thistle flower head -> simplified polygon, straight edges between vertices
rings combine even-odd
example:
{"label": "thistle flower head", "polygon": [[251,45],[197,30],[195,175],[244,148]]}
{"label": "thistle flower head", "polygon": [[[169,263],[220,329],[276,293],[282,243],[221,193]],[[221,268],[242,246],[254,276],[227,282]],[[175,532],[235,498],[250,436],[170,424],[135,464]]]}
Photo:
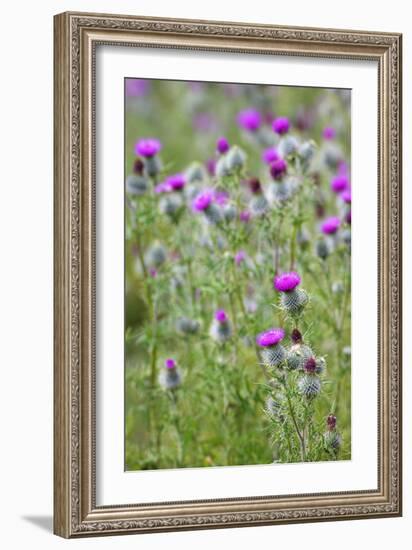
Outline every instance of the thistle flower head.
{"label": "thistle flower head", "polygon": [[251,213],[247,210],[245,210],[240,212],[239,217],[240,221],[244,223],[248,223],[249,222],[251,218]]}
{"label": "thistle flower head", "polygon": [[352,201],[351,194],[351,189],[345,189],[340,195],[341,199],[347,204],[351,204],[351,199]]}
{"label": "thistle flower head", "polygon": [[283,339],[285,334],[283,328],[272,328],[267,331],[263,332],[258,335],[256,339],[256,343],[261,347],[271,347],[276,345]]}
{"label": "thistle flower head", "polygon": [[290,128],[290,123],[288,118],[286,117],[278,117],[273,121],[272,126],[274,132],[280,135],[282,135],[288,132]]}
{"label": "thistle flower head", "polygon": [[288,292],[294,289],[300,284],[301,280],[300,276],[295,272],[287,272],[275,277],[274,282],[274,288],[281,292]]}
{"label": "thistle flower head", "polygon": [[346,213],[345,218],[346,223],[351,224],[351,210],[350,210]]}
{"label": "thistle flower head", "polygon": [[171,175],[166,179],[165,183],[168,188],[172,191],[179,191],[183,189],[186,183],[186,177],[181,173],[176,173],[178,174]]}
{"label": "thistle flower head", "polygon": [[223,309],[220,309],[215,312],[215,320],[219,322],[220,323],[225,323],[228,321],[228,317],[226,313]]}
{"label": "thistle flower head", "polygon": [[218,152],[218,153],[223,154],[227,152],[229,150],[230,146],[228,141],[225,137],[221,136],[223,137],[219,137],[216,143],[216,148]]}
{"label": "thistle flower head", "polygon": [[316,360],[313,356],[308,359],[307,360],[304,365],[304,369],[306,373],[312,374],[316,372],[316,368],[317,364],[316,365]]}
{"label": "thistle flower head", "polygon": [[331,415],[328,415],[326,422],[328,429],[332,431],[333,430],[336,428],[337,418],[333,414],[329,414]]}
{"label": "thistle flower head", "polygon": [[265,149],[262,154],[262,159],[266,164],[270,164],[280,159],[280,156],[278,152],[274,147],[270,147],[270,148]]}
{"label": "thistle flower head", "polygon": [[201,212],[205,210],[209,207],[213,200],[213,195],[210,191],[206,191],[201,193],[194,199],[194,200],[192,204],[193,208],[193,210],[200,212]]}
{"label": "thistle flower head", "polygon": [[328,126],[329,127],[325,127],[322,132],[322,135],[325,140],[331,140],[335,138],[336,136],[336,132],[335,128]]}
{"label": "thistle flower head", "polygon": [[161,143],[158,139],[152,138],[143,138],[138,141],[135,145],[135,153],[144,157],[149,158],[154,156],[160,151],[162,147]]}
{"label": "thistle flower head", "polygon": [[165,360],[165,367],[168,369],[172,369],[176,368],[176,361],[174,360],[175,359],[169,358]]}
{"label": "thistle flower head", "polygon": [[284,159],[280,158],[270,164],[270,172],[273,179],[277,180],[281,178],[287,171],[287,163]]}
{"label": "thistle flower head", "polygon": [[330,185],[332,190],[336,193],[340,193],[346,190],[349,186],[349,181],[346,175],[339,175],[334,177],[331,181]]}
{"label": "thistle flower head", "polygon": [[262,187],[260,181],[257,177],[252,177],[248,179],[245,182],[252,194],[260,194],[262,191]]}
{"label": "thistle flower head", "polygon": [[133,164],[133,172],[138,175],[142,175],[144,170],[144,165],[143,161],[139,158],[136,158]]}
{"label": "thistle flower head", "polygon": [[328,235],[335,234],[339,228],[341,223],[339,218],[334,216],[328,218],[323,222],[321,226],[321,230],[324,234]]}
{"label": "thistle flower head", "polygon": [[261,117],[260,113],[256,109],[250,108],[251,109],[246,109],[239,112],[237,116],[237,122],[240,127],[248,131],[253,132],[257,131],[261,124]]}

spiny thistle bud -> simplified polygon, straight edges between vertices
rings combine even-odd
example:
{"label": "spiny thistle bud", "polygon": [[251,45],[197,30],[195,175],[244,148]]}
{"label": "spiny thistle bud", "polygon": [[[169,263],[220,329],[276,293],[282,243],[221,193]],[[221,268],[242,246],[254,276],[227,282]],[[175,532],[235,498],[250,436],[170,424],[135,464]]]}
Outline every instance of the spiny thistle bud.
{"label": "spiny thistle bud", "polygon": [[301,394],[306,398],[311,399],[315,397],[320,393],[322,384],[320,379],[314,374],[306,374],[298,381],[298,389]]}
{"label": "spiny thistle bud", "polygon": [[131,195],[140,196],[144,194],[148,189],[148,181],[144,176],[132,174],[126,178],[126,192]]}
{"label": "spiny thistle bud", "polygon": [[158,243],[154,243],[149,249],[146,254],[145,258],[147,265],[154,267],[159,267],[165,262],[167,258],[166,251],[162,244]]}
{"label": "spiny thistle bud", "polygon": [[222,215],[222,211],[221,209],[216,203],[212,202],[204,211],[205,216],[208,222],[213,225],[217,224],[221,222],[223,217]]}
{"label": "spiny thistle bud", "polygon": [[310,163],[314,156],[316,151],[316,144],[312,141],[305,141],[299,148],[299,153],[306,165]]}
{"label": "spiny thistle bud", "polygon": [[177,320],[176,325],[176,329],[180,332],[184,334],[194,334],[198,332],[200,325],[199,321],[190,319],[186,317],[182,317]]}
{"label": "spiny thistle bud", "polygon": [[228,168],[226,155],[222,155],[218,160],[215,167],[215,173],[218,178],[223,178],[229,175],[230,175],[230,169]]}
{"label": "spiny thistle bud", "polygon": [[315,247],[317,256],[323,260],[326,260],[330,254],[331,253],[331,249],[330,244],[325,240],[327,239],[320,238],[316,243]]}
{"label": "spiny thistle bud", "polygon": [[263,194],[252,199],[250,203],[250,209],[253,216],[257,217],[262,216],[268,212],[269,208],[269,203],[265,196]]}
{"label": "spiny thistle bud", "polygon": [[234,171],[241,170],[245,163],[246,155],[242,149],[237,146],[233,146],[227,154],[227,158],[226,160],[227,166],[230,171]]}
{"label": "spiny thistle bud", "polygon": [[271,202],[275,204],[281,204],[289,200],[292,196],[292,191],[288,181],[282,181],[280,182],[269,185],[268,190],[268,196]]}
{"label": "spiny thistle bud", "polygon": [[264,364],[269,367],[276,367],[286,358],[286,352],[284,348],[280,343],[284,336],[284,330],[280,328],[273,328],[258,335],[256,339],[257,345],[263,348],[261,351],[261,356]]}
{"label": "spiny thistle bud", "polygon": [[182,208],[183,202],[180,196],[174,193],[173,194],[169,194],[162,197],[159,202],[159,211],[163,214],[167,215],[171,218],[175,218],[177,213]]}
{"label": "spiny thistle bud", "polygon": [[327,426],[327,430],[324,434],[324,445],[326,450],[335,454],[337,454],[341,446],[342,440],[341,436],[336,430],[336,425],[337,421],[336,416],[330,414],[327,418],[326,422]]}
{"label": "spiny thistle bud", "polygon": [[232,330],[230,322],[226,313],[224,310],[217,310],[216,312],[210,328],[210,335],[212,339],[220,343],[222,343],[230,339],[232,335]]}
{"label": "spiny thistle bud", "polygon": [[310,347],[301,343],[301,342],[292,345],[287,354],[287,365],[289,369],[294,370],[303,370],[305,364],[309,358],[313,356],[313,352]]}
{"label": "spiny thistle bud", "polygon": [[297,152],[299,145],[297,139],[292,136],[287,136],[281,140],[278,147],[279,153],[280,153],[282,157],[287,157]]}
{"label": "spiny thistle bud", "polygon": [[150,177],[154,177],[158,175],[162,168],[162,163],[159,157],[157,156],[153,156],[149,157],[144,158],[144,169],[146,174]]}
{"label": "spiny thistle bud", "polygon": [[165,362],[165,366],[164,370],[160,373],[159,378],[159,384],[166,390],[173,390],[181,385],[182,379],[180,372],[174,360],[169,358]]}
{"label": "spiny thistle bud", "polygon": [[281,393],[275,395],[275,397],[269,396],[266,401],[265,405],[265,409],[268,415],[273,418],[278,417],[281,421],[283,415],[280,414],[282,410],[282,404],[284,399]]}
{"label": "spiny thistle bud", "polygon": [[316,365],[315,372],[316,374],[320,374],[324,372],[326,368],[326,361],[324,357],[320,357],[316,358]]}
{"label": "spiny thistle bud", "polygon": [[227,203],[229,204],[224,205],[222,212],[223,212],[223,217],[226,222],[230,222],[234,220],[237,216],[237,210],[235,205],[231,203]]}
{"label": "spiny thistle bud", "polygon": [[185,176],[188,183],[195,183],[204,182],[206,178],[206,175],[204,167],[199,163],[197,162],[193,162],[195,163],[190,164],[185,173]]}

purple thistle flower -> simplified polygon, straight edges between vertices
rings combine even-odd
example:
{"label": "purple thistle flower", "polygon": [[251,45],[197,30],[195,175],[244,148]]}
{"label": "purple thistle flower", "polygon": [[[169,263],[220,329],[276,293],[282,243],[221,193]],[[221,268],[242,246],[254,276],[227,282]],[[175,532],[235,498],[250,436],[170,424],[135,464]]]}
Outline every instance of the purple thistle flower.
{"label": "purple thistle flower", "polygon": [[328,416],[326,421],[328,429],[331,431],[335,429],[336,427],[337,417],[332,414],[328,415]]}
{"label": "purple thistle flower", "polygon": [[260,194],[262,190],[262,187],[259,179],[255,177],[253,177],[246,180],[245,181],[246,184],[251,192],[251,193],[256,194]]}
{"label": "purple thistle flower", "polygon": [[282,135],[288,132],[290,128],[290,123],[288,118],[286,117],[278,117],[273,121],[272,126],[274,132],[280,135]]}
{"label": "purple thistle flower", "polygon": [[213,194],[213,199],[218,205],[223,206],[228,203],[229,198],[229,194],[225,191],[214,191]]}
{"label": "purple thistle flower", "polygon": [[273,328],[261,333],[257,336],[256,341],[257,345],[264,347],[269,347],[277,345],[284,337],[284,330],[281,328]]}
{"label": "purple thistle flower", "polygon": [[145,138],[139,140],[135,145],[135,153],[144,157],[149,158],[154,156],[161,150],[162,146],[160,141],[154,138]]}
{"label": "purple thistle flower", "polygon": [[335,138],[336,136],[336,132],[335,128],[331,127],[325,127],[323,130],[322,135],[325,140],[331,140]]}
{"label": "purple thistle flower", "polygon": [[242,223],[247,223],[249,222],[251,218],[251,213],[247,210],[245,210],[240,212],[239,217],[240,221],[244,222]]}
{"label": "purple thistle flower", "polygon": [[210,158],[206,160],[205,164],[207,171],[208,172],[210,176],[215,176],[216,172],[216,161],[214,158]]}
{"label": "purple thistle flower", "polygon": [[349,172],[349,168],[347,163],[345,161],[341,160],[338,164],[338,169],[337,171],[339,175],[343,175],[348,176]]}
{"label": "purple thistle flower", "polygon": [[168,177],[165,182],[168,187],[173,191],[178,191],[183,189],[186,183],[186,179],[184,175],[180,173],[178,173]]}
{"label": "purple thistle flower", "polygon": [[351,224],[351,210],[350,210],[346,213],[345,217],[345,221],[349,224]]}
{"label": "purple thistle flower", "polygon": [[158,273],[156,269],[154,268],[150,268],[149,270],[149,274],[152,278],[156,278]]}
{"label": "purple thistle flower", "polygon": [[299,330],[295,328],[292,332],[291,334],[291,338],[292,340],[295,344],[300,343],[302,343],[302,335]]}
{"label": "purple thistle flower", "polygon": [[246,254],[245,251],[241,250],[237,252],[234,259],[235,259],[235,261],[236,265],[240,265],[246,258]]}
{"label": "purple thistle flower", "polygon": [[205,210],[209,207],[213,200],[213,194],[209,191],[205,191],[197,196],[192,203],[193,210],[200,212],[204,211]]}
{"label": "purple thistle flower", "polygon": [[272,176],[275,180],[279,179],[286,173],[287,169],[287,163],[284,159],[280,158],[279,159],[274,161],[270,166],[270,172]]}
{"label": "purple thistle flower", "polygon": [[316,361],[314,357],[311,357],[305,362],[304,367],[305,372],[312,374],[316,372],[316,368],[317,366]]}
{"label": "purple thistle flower", "polygon": [[127,97],[140,97],[145,96],[149,92],[150,86],[150,81],[143,79],[137,79],[131,78],[133,79],[126,79],[125,88],[125,92]]}
{"label": "purple thistle flower", "polygon": [[195,130],[208,132],[214,130],[216,126],[216,121],[213,115],[209,113],[205,112],[199,112],[194,115],[192,121],[193,126]]}
{"label": "purple thistle flower", "polygon": [[332,180],[330,185],[332,190],[336,193],[340,193],[345,190],[349,187],[349,183],[348,178],[344,175],[339,175],[335,177]]}
{"label": "purple thistle flower", "polygon": [[351,204],[351,190],[350,188],[345,190],[339,195],[346,204]]}
{"label": "purple thistle flower", "polygon": [[155,193],[158,194],[165,193],[170,191],[170,188],[167,182],[165,181],[156,185],[154,189]]}
{"label": "purple thistle flower", "polygon": [[138,175],[142,175],[144,170],[144,164],[142,160],[138,158],[136,158],[133,164],[133,172]]}
{"label": "purple thistle flower", "polygon": [[228,317],[226,313],[223,309],[220,309],[215,312],[215,316],[214,316],[217,322],[218,321],[220,323],[225,323],[228,321]]}
{"label": "purple thistle flower", "polygon": [[169,358],[165,360],[165,365],[167,369],[174,369],[176,367],[176,363],[174,359],[170,358]]}
{"label": "purple thistle flower", "polygon": [[334,216],[328,218],[323,222],[321,226],[321,230],[324,234],[328,235],[336,233],[341,223],[339,218]]}
{"label": "purple thistle flower", "polygon": [[256,109],[250,108],[242,111],[238,113],[237,118],[237,122],[239,126],[248,131],[254,132],[258,130],[261,124],[261,117],[260,113]]}
{"label": "purple thistle flower", "polygon": [[271,147],[266,149],[265,149],[262,154],[262,159],[265,163],[270,164],[280,159],[280,156],[278,152],[275,148]]}
{"label": "purple thistle flower", "polygon": [[295,272],[286,272],[274,278],[274,288],[281,292],[288,292],[294,289],[300,284],[301,280],[300,276]]}
{"label": "purple thistle flower", "polygon": [[228,141],[225,137],[221,137],[217,139],[216,147],[217,151],[221,154],[223,154],[227,152],[229,150],[230,146]]}

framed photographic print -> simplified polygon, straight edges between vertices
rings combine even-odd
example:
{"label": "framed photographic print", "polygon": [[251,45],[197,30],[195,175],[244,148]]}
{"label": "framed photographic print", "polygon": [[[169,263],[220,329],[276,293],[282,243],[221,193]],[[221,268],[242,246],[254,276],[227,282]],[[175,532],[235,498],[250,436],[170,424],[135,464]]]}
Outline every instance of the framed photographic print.
{"label": "framed photographic print", "polygon": [[401,515],[401,38],[399,34],[74,13],[55,16],[55,432],[55,533],[65,537],[261,525],[296,522],[397,516]]}

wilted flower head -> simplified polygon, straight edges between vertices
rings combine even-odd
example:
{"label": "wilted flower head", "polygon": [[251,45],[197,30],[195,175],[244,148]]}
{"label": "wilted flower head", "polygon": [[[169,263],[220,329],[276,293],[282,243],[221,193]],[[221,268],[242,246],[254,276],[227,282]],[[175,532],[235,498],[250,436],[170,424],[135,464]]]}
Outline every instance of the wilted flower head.
{"label": "wilted flower head", "polygon": [[217,139],[216,147],[217,151],[221,154],[223,154],[227,152],[229,150],[230,146],[228,141],[225,137],[221,137]]}
{"label": "wilted flower head", "polygon": [[220,309],[215,312],[215,319],[220,323],[225,323],[228,321],[228,317],[226,313],[223,309]]}
{"label": "wilted flower head", "polygon": [[146,158],[149,158],[154,156],[161,150],[162,146],[160,141],[154,138],[145,138],[139,140],[135,145],[135,153],[140,155]]}
{"label": "wilted flower head", "polygon": [[329,430],[334,430],[336,426],[337,419],[335,418],[337,417],[332,414],[328,415],[326,422]]}
{"label": "wilted flower head", "polygon": [[331,181],[331,189],[336,193],[340,193],[348,188],[349,184],[348,178],[344,175],[339,175],[334,177]]}
{"label": "wilted flower head", "polygon": [[303,342],[302,341],[302,335],[299,330],[295,328],[292,332],[291,334],[291,338],[292,340],[295,344]]}
{"label": "wilted flower head", "polygon": [[133,172],[138,175],[142,175],[144,170],[144,165],[143,161],[139,158],[136,158],[133,164]]}
{"label": "wilted flower head", "polygon": [[286,173],[287,169],[287,163],[284,159],[280,158],[276,160],[270,165],[270,172],[272,176],[275,180],[279,179]]}
{"label": "wilted flower head", "polygon": [[277,345],[283,339],[285,334],[283,328],[273,328],[269,330],[264,332],[263,332],[258,335],[256,339],[256,343],[261,347],[269,347]]}
{"label": "wilted flower head", "polygon": [[301,280],[300,276],[295,272],[287,272],[275,277],[274,282],[274,288],[281,292],[288,292],[294,289],[300,284]]}
{"label": "wilted flower head", "polygon": [[340,195],[340,196],[345,203],[350,204],[352,199],[351,196],[351,189],[345,189]]}
{"label": "wilted flower head", "polygon": [[272,125],[273,131],[280,135],[282,135],[288,132],[290,127],[290,123],[288,118],[286,117],[278,117],[273,121]]}
{"label": "wilted flower head", "polygon": [[336,132],[335,128],[331,127],[325,127],[323,130],[322,135],[325,140],[330,140],[335,138],[336,136]]}
{"label": "wilted flower head", "polygon": [[314,357],[311,357],[305,362],[304,367],[305,372],[312,374],[316,372],[316,368],[317,366],[316,361]]}
{"label": "wilted flower head", "polygon": [[255,109],[252,108],[240,111],[237,116],[237,122],[239,126],[248,131],[254,132],[258,130],[261,124],[261,117],[260,113]]}
{"label": "wilted flower head", "polygon": [[262,187],[260,181],[257,177],[251,177],[244,181],[244,182],[253,194],[257,194],[261,193],[262,189]]}
{"label": "wilted flower head", "polygon": [[209,191],[205,191],[197,196],[194,200],[192,204],[193,208],[193,210],[200,212],[205,210],[209,207],[213,200],[213,194]]}
{"label": "wilted flower head", "polygon": [[279,160],[280,156],[278,152],[274,147],[270,147],[270,148],[265,149],[262,154],[262,159],[265,163],[270,164],[277,160]]}
{"label": "wilted flower head", "polygon": [[341,223],[339,218],[333,216],[328,218],[322,223],[321,228],[322,232],[327,235],[331,234],[335,234],[339,228],[340,224]]}

